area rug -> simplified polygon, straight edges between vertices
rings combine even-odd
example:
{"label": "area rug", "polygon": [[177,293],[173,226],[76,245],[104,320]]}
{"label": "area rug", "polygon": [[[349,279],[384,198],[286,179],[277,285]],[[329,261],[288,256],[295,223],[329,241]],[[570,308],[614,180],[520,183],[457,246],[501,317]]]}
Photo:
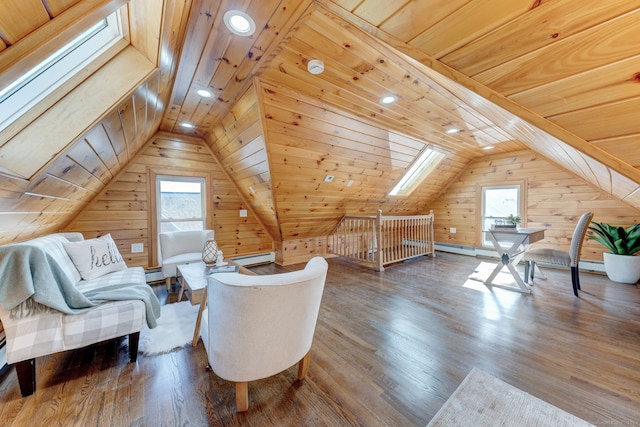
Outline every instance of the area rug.
{"label": "area rug", "polygon": [[197,315],[199,309],[199,305],[193,305],[188,301],[184,301],[177,303],[167,304],[161,307],[161,315],[158,319],[156,328],[142,330],[140,335],[139,350],[146,356],[151,356],[170,352],[183,347],[192,342]]}
{"label": "area rug", "polygon": [[494,377],[475,367],[467,376],[430,422],[427,426],[472,426],[476,427],[513,426],[552,426],[556,427],[575,426],[593,426],[587,422]]}

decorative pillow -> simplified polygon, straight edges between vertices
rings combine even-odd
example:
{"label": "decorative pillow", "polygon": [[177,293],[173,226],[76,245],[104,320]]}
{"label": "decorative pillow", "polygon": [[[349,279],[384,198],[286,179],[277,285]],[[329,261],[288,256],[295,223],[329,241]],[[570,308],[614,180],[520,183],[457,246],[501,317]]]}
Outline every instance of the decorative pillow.
{"label": "decorative pillow", "polygon": [[97,278],[111,272],[121,270],[126,268],[126,264],[110,234],[97,238],[74,242],[65,243],[64,247],[75,266],[84,280],[89,280]]}

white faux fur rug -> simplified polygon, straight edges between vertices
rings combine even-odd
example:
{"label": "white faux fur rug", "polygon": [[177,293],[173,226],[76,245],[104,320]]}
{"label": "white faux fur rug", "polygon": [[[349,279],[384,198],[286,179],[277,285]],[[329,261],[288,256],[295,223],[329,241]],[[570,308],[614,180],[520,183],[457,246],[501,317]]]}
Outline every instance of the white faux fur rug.
{"label": "white faux fur rug", "polygon": [[582,427],[593,426],[585,421],[553,405],[527,393],[477,368],[473,368],[457,389],[429,423],[427,427],[450,427],[459,426],[464,427],[527,426]]}
{"label": "white faux fur rug", "polygon": [[188,301],[185,301],[177,303],[167,304],[161,307],[161,315],[157,321],[157,327],[152,329],[147,328],[141,331],[139,345],[139,351],[146,356],[151,356],[170,352],[183,347],[192,342],[193,336],[199,305],[193,305]]}

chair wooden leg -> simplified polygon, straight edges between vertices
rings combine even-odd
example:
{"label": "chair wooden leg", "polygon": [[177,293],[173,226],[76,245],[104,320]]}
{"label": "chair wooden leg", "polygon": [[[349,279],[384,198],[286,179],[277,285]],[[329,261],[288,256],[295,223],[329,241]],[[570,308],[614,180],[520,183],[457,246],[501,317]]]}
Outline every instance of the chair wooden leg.
{"label": "chair wooden leg", "polygon": [[171,277],[167,277],[165,280],[165,284],[167,292],[168,291],[170,291],[171,283]]}
{"label": "chair wooden leg", "polygon": [[248,410],[249,403],[248,400],[248,382],[235,382],[236,390],[236,406],[237,412],[244,412]]}
{"label": "chair wooden leg", "polygon": [[137,360],[137,358],[139,343],[140,331],[128,335],[130,336],[129,337],[129,354],[130,362],[134,364]]}
{"label": "chair wooden leg", "polygon": [[298,368],[298,379],[301,380],[305,378],[307,374],[309,368],[310,360],[310,351],[299,361]]}
{"label": "chair wooden leg", "polygon": [[18,362],[15,365],[20,388],[22,397],[26,397],[31,395],[35,392],[36,382],[35,358],[30,359]]}

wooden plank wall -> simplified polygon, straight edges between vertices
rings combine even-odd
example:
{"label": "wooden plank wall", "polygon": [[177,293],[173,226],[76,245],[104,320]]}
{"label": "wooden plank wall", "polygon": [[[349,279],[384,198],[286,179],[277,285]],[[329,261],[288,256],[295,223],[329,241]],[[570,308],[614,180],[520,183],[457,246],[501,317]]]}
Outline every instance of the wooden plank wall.
{"label": "wooden plank wall", "polygon": [[251,86],[231,109],[229,113],[219,122],[205,138],[213,153],[228,174],[229,178],[235,183],[238,190],[258,216],[265,229],[274,241],[281,241],[281,234],[274,206],[270,168],[265,143],[264,133],[256,90]]}
{"label": "wooden plank wall", "polygon": [[276,255],[275,262],[280,265],[289,265],[307,262],[312,258],[316,256],[328,257],[332,256],[329,251],[327,236],[321,236],[321,237],[301,239],[293,239],[275,243]]}
{"label": "wooden plank wall", "polygon": [[[595,221],[627,226],[640,221],[640,210],[617,200],[603,191],[578,178],[548,161],[542,156],[529,151],[522,151],[514,153],[490,156],[472,161],[463,172],[432,205],[435,215],[435,242],[481,247],[479,223],[480,189],[482,185],[499,185],[527,182],[527,205],[523,217],[523,226],[546,228],[545,239],[539,244],[567,251],[575,225],[581,214],[587,211],[593,211]],[[586,239],[582,253],[582,259],[602,260],[603,246]],[[449,233],[452,226],[458,230],[456,234]]]}
{"label": "wooden plank wall", "polygon": [[[251,211],[243,219],[239,215],[239,209],[247,209],[240,196],[202,140],[195,138],[159,133],[149,140],[137,156],[66,229],[66,231],[80,231],[88,238],[111,233],[128,265],[148,267],[157,265],[152,255],[155,250],[156,240],[152,234],[152,225],[150,220],[154,184],[148,181],[153,172],[171,175],[189,174],[207,174],[211,177],[207,207],[207,225],[215,230],[216,241],[227,257],[273,251],[272,241],[262,228]],[[131,254],[131,243],[144,243],[144,253]]]}
{"label": "wooden plank wall", "polygon": [[[430,203],[467,162],[466,158],[451,154],[437,167],[432,176],[409,197],[387,197],[388,193],[404,171],[428,141],[391,135],[389,130],[324,104],[281,85],[261,80],[259,90],[264,111],[267,148],[269,155],[276,207],[283,240],[294,240],[330,234],[343,215],[375,215],[380,207],[385,215],[408,215],[428,213]],[[325,175],[333,175],[333,181],[325,182]]]}

